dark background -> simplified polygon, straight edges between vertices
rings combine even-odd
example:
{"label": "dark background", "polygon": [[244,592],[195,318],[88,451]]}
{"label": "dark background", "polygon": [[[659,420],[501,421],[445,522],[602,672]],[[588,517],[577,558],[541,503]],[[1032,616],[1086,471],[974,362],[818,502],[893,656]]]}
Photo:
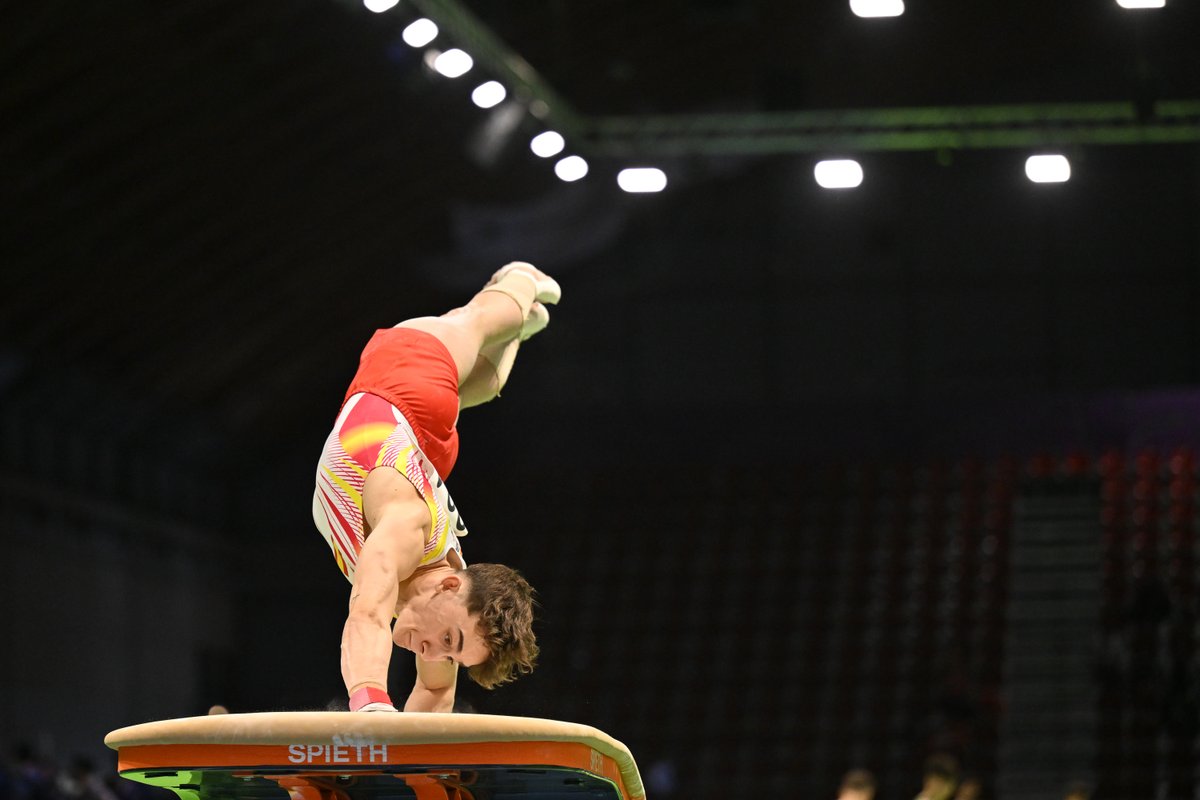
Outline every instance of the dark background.
{"label": "dark background", "polygon": [[[470,526],[467,559],[514,564],[542,591],[544,663],[534,676],[494,693],[462,689],[471,709],[592,723],[631,746],[654,797],[791,788],[829,797],[850,765],[876,769],[891,795],[916,795],[923,756],[949,748],[999,789],[1021,785],[1010,744],[1037,738],[1005,727],[1013,635],[1007,581],[1025,562],[966,560],[958,587],[920,596],[894,581],[899,599],[936,609],[963,586],[979,585],[954,628],[935,613],[921,635],[856,655],[843,642],[878,639],[887,569],[951,576],[964,553],[1004,554],[1010,541],[1037,542],[1029,511],[1049,494],[1083,522],[1086,569],[1064,572],[1060,594],[1096,618],[1081,653],[1087,749],[1044,765],[1023,796],[1054,796],[1068,777],[1090,780],[1102,796],[1193,795],[1195,774],[1167,756],[1195,744],[1194,610],[1190,501],[1148,536],[1136,480],[1167,497],[1200,440],[1200,163],[1194,136],[1177,144],[1071,145],[1072,181],[1036,186],[1023,177],[1024,148],[856,152],[868,177],[855,192],[826,193],[811,180],[815,152],[595,159],[585,180],[563,185],[524,145],[539,123],[529,115],[489,160],[480,155],[486,114],[467,100],[485,67],[453,82],[430,74],[398,33],[418,12],[405,4],[378,16],[347,0],[114,2],[11,4],[0,10],[0,276],[0,524],[5,542],[0,717],[5,742],[29,741],[53,760],[84,751],[103,759],[102,734],[122,725],[225,705],[236,711],[325,707],[342,699],[337,648],[347,591],[309,517],[314,464],[364,342],[375,328],[457,306],[507,260],[531,260],[560,280],[565,294],[548,331],[526,345],[503,398],[462,417],[462,454],[450,484]],[[841,1],[569,2],[471,2],[466,5],[584,116],[1081,102],[1196,100],[1200,94],[1200,19],[1192,2],[1134,14],[1105,2],[912,3],[898,20],[858,20]],[[1139,582],[1160,572],[1171,610],[1126,642],[1133,652],[1185,641],[1160,686],[1103,695],[1105,645],[1148,605]],[[671,183],[661,195],[626,195],[615,186],[615,171],[634,162],[663,165]],[[941,737],[953,681],[970,684],[972,735]],[[1155,768],[1104,772],[1103,763],[1147,762],[1136,741],[1156,741]],[[898,672],[845,673],[854,659],[911,664]],[[405,693],[412,667],[396,666],[393,693]],[[998,512],[970,522],[971,496]]]}

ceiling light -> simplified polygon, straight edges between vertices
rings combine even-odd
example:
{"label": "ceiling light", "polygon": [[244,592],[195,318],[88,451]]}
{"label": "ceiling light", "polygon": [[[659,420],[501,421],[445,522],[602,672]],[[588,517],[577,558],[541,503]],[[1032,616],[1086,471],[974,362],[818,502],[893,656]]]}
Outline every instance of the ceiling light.
{"label": "ceiling light", "polygon": [[864,174],[861,166],[857,161],[850,159],[838,159],[836,160],[824,160],[817,163],[814,168],[814,176],[816,181],[822,188],[831,189],[837,189],[856,188],[863,182]]}
{"label": "ceiling light", "polygon": [[1030,156],[1026,162],[1025,169],[1027,177],[1035,183],[1060,183],[1069,180],[1071,173],[1070,164],[1065,156],[1056,154]]}
{"label": "ceiling light", "polygon": [[424,18],[420,18],[407,25],[402,32],[402,39],[410,46],[416,48],[423,47],[433,41],[437,36],[439,31],[437,25],[431,20]]}
{"label": "ceiling light", "polygon": [[476,87],[472,93],[472,101],[479,107],[485,109],[491,108],[497,105],[504,100],[507,95],[506,89],[500,82],[492,80],[484,83]]}
{"label": "ceiling light", "polygon": [[473,59],[461,49],[453,48],[438,55],[434,60],[434,69],[447,78],[456,78],[468,72],[473,66]]}
{"label": "ceiling light", "polygon": [[376,13],[382,13],[389,10],[397,5],[400,0],[364,0],[364,6],[369,10]]}
{"label": "ceiling light", "polygon": [[582,178],[588,173],[588,164],[584,159],[578,156],[572,155],[559,160],[555,165],[555,174],[562,180],[566,182],[572,182]]}
{"label": "ceiling light", "polygon": [[561,152],[565,146],[565,142],[562,136],[558,133],[554,131],[546,131],[536,136],[531,140],[530,147],[533,152],[540,157],[547,158]]}
{"label": "ceiling light", "polygon": [[666,175],[662,170],[655,168],[628,168],[620,171],[617,177],[618,184],[623,191],[634,193],[646,193],[663,191],[667,183]]}
{"label": "ceiling light", "polygon": [[1148,9],[1163,8],[1165,5],[1165,0],[1117,0],[1117,4],[1121,7],[1127,9]]}
{"label": "ceiling light", "polygon": [[903,0],[850,0],[850,8],[855,15],[865,18],[894,17],[902,15],[905,9]]}

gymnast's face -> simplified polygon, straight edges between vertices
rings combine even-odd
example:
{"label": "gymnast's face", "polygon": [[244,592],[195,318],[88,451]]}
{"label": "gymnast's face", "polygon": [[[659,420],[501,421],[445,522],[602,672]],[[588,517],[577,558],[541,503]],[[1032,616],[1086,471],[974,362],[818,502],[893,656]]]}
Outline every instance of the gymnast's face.
{"label": "gymnast's face", "polygon": [[473,666],[484,662],[491,656],[478,630],[479,617],[468,613],[466,606],[466,585],[458,576],[447,576],[434,590],[425,602],[404,619],[396,621],[400,631],[394,631],[394,641],[402,647],[411,651],[424,661],[451,661],[463,666]]}

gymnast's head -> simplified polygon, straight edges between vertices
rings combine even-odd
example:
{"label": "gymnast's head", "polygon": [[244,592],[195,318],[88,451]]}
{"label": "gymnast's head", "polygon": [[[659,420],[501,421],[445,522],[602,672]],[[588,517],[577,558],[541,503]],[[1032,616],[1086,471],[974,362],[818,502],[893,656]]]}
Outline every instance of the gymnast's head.
{"label": "gymnast's head", "polygon": [[497,564],[476,564],[463,569],[441,574],[427,589],[423,601],[413,605],[396,620],[395,641],[425,661],[450,660],[467,667],[469,676],[481,686],[490,689],[531,672],[536,662],[538,649],[532,627],[534,612],[534,590],[516,570]]}
{"label": "gymnast's head", "polygon": [[534,615],[534,590],[521,574],[512,568],[497,564],[472,564],[463,571],[467,578],[465,604],[468,615],[476,621],[476,630],[490,654],[484,661],[469,666],[468,673],[473,681],[488,689],[513,681],[520,675],[532,672],[539,652],[532,626]]}

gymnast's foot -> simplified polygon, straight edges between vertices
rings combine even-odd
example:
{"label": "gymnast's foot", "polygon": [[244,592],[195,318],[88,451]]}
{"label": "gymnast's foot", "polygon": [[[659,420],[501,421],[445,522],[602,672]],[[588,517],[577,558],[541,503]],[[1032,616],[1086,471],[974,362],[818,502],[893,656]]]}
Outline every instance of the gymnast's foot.
{"label": "gymnast's foot", "polygon": [[524,341],[528,339],[545,328],[549,323],[550,317],[549,310],[543,303],[535,301],[532,305],[530,311],[523,324],[518,337],[519,341]]}
{"label": "gymnast's foot", "polygon": [[556,304],[561,298],[561,288],[555,280],[529,263],[523,262],[511,262],[503,267],[494,274],[484,288],[503,291],[502,285],[506,280],[525,279],[533,284],[534,294],[533,302],[529,306],[518,337],[520,341],[524,341],[545,328],[549,322],[549,311],[546,304]]}
{"label": "gymnast's foot", "polygon": [[549,304],[556,304],[561,298],[561,288],[555,280],[531,264],[524,262],[511,262],[494,273],[486,286],[491,286],[499,282],[507,275],[516,273],[524,275],[534,282],[537,301]]}

